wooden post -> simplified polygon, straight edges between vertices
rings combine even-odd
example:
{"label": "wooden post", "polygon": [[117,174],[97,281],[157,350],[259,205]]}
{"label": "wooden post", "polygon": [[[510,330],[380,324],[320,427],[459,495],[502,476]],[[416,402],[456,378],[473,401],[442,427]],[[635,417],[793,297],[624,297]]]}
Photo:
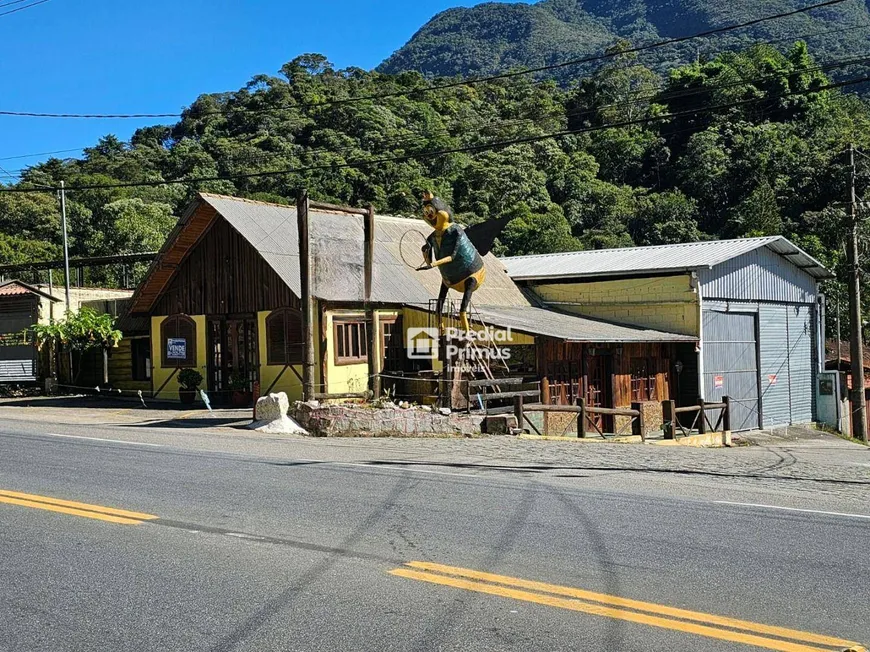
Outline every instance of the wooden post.
{"label": "wooden post", "polygon": [[699,434],[706,434],[707,430],[706,416],[705,409],[705,403],[704,399],[699,399],[698,404],[699,404],[698,429]]}
{"label": "wooden post", "polygon": [[550,404],[549,378],[544,377],[541,382],[541,404]]}
{"label": "wooden post", "polygon": [[380,376],[383,351],[376,351],[376,345],[383,341],[380,337],[380,327],[377,316],[372,307],[372,297],[375,233],[375,211],[373,206],[369,205],[366,210],[366,214],[363,219],[364,231],[364,303],[366,310],[366,319],[368,326],[368,365],[370,372],[369,387],[376,401],[381,396],[381,380]]}
{"label": "wooden post", "polygon": [[643,404],[638,402],[633,402],[631,405],[631,409],[638,412],[638,416],[634,418],[632,422],[633,430],[632,434],[640,437],[645,443],[645,438],[646,432],[644,420]]}
{"label": "wooden post", "polygon": [[722,396],[722,403],[724,403],[722,423],[723,431],[727,433],[731,431],[731,404],[730,397],[726,396]]}
{"label": "wooden post", "polygon": [[517,426],[520,430],[524,430],[523,396],[516,396],[514,400],[514,415],[517,421]]}
{"label": "wooden post", "polygon": [[586,438],[586,420],[587,416],[586,407],[586,400],[583,396],[577,398],[577,404],[580,409],[577,419],[577,432],[578,438]]}
{"label": "wooden post", "polygon": [[663,423],[664,439],[675,439],[677,413],[675,411],[676,409],[675,400],[662,401]]}
{"label": "wooden post", "polygon": [[313,399],[315,392],[315,383],[314,324],[313,301],[311,289],[311,272],[309,218],[309,199],[307,190],[302,189],[297,201],[297,214],[300,263],[300,287],[302,314],[303,348],[303,400],[308,401]]}
{"label": "wooden post", "polygon": [[108,388],[109,380],[108,359],[109,351],[108,347],[105,344],[102,348],[103,377],[103,386]]}

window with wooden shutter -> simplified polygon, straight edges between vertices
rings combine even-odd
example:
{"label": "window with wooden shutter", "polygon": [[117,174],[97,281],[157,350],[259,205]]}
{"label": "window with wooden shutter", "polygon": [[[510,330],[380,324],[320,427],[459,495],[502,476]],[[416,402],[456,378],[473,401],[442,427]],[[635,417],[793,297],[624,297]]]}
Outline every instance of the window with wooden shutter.
{"label": "window with wooden shutter", "polygon": [[368,340],[367,323],[359,321],[335,320],[334,325],[334,341],[335,365],[357,364],[367,362],[368,352]]}
{"label": "window with wooden shutter", "polygon": [[196,354],[196,323],[188,315],[172,315],[164,320],[161,325],[161,367],[196,367],[197,363]]}
{"label": "window with wooden shutter", "polygon": [[274,310],[266,319],[267,353],[267,364],[274,365],[301,364],[304,344],[300,311],[289,308]]}

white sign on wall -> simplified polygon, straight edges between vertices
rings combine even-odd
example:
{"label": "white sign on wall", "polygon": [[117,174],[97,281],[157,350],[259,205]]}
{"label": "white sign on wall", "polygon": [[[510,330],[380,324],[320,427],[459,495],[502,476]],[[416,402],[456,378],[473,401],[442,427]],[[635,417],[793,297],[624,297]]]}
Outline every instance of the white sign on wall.
{"label": "white sign on wall", "polygon": [[187,347],[185,338],[167,338],[167,359],[174,360],[183,360],[187,358]]}

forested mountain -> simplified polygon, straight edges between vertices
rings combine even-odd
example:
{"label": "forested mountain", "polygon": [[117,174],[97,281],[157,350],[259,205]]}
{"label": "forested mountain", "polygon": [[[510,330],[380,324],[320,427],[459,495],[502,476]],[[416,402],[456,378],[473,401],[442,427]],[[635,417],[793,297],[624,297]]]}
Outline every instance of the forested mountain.
{"label": "forested mountain", "polygon": [[[516,78],[433,90],[420,73],[385,74],[357,69],[336,70],[320,55],[304,55],[283,66],[279,76],[258,75],[239,91],[199,96],[176,124],[142,128],[126,143],[108,135],[75,160],[52,159],[26,170],[13,188],[39,191],[15,194],[0,185],[0,262],[60,258],[59,210],[55,193],[40,189],[66,181],[73,257],[155,250],[196,189],[290,204],[303,186],[318,200],[361,205],[372,202],[379,212],[418,216],[421,190],[430,188],[453,204],[459,220],[468,223],[496,216],[515,216],[498,244],[500,253],[519,254],[783,233],[838,270],[842,268],[842,213],[828,207],[847,198],[848,178],[844,152],[850,142],[870,153],[870,111],[864,101],[831,85],[801,42],[784,53],[766,45],[673,69],[664,79],[625,54],[617,55],[595,73],[568,87]],[[111,187],[116,184],[204,178],[222,179],[171,185]],[[113,284],[115,270],[92,271],[90,283]],[[870,178],[869,158],[858,156],[860,183]]]}
{"label": "forested mountain", "polygon": [[[485,3],[469,8],[453,8],[437,14],[413,36],[411,40],[383,63],[378,70],[390,73],[412,70],[431,76],[469,76],[491,74],[518,67],[537,67],[599,54],[622,38],[640,44],[692,34],[806,7],[810,0],[563,0],[542,0],[534,4]],[[865,0],[848,0],[841,4],[778,20],[760,23],[752,27],[654,50],[642,55],[641,61],[661,74],[675,66],[710,57],[722,51],[743,49],[759,42],[773,42],[787,47],[796,40],[805,40],[816,51],[824,53],[824,60],[853,56],[870,48],[870,11]],[[545,73],[563,82],[568,82],[589,71],[590,66],[573,66]]]}

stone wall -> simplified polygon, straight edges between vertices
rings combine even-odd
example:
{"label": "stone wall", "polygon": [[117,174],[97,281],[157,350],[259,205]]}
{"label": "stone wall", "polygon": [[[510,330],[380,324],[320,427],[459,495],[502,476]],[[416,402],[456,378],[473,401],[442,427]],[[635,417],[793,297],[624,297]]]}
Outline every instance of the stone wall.
{"label": "stone wall", "polygon": [[396,436],[419,437],[469,436],[480,435],[482,417],[459,413],[443,414],[421,406],[403,409],[396,406],[379,408],[351,404],[325,405],[297,402],[291,407],[290,415],[313,436]]}
{"label": "stone wall", "polygon": [[[661,402],[651,401],[641,403],[641,408],[644,416],[645,436],[660,431],[661,431],[663,418]],[[621,435],[632,435],[632,417],[614,416],[614,428],[615,432]]]}

